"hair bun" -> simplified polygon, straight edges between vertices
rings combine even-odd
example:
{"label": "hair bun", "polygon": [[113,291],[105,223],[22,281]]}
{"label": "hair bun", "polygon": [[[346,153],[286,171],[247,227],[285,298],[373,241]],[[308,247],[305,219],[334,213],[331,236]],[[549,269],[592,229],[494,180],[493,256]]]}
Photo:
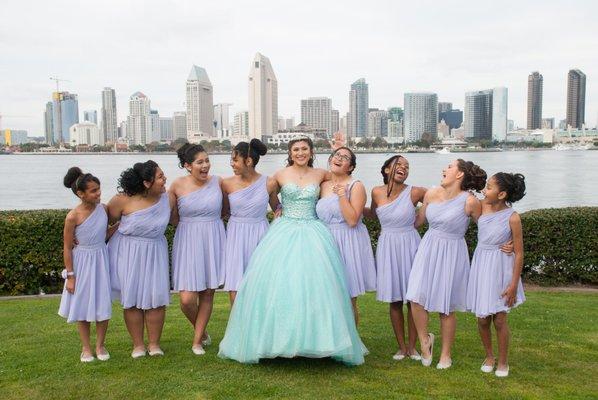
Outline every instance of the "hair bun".
{"label": "hair bun", "polygon": [[474,190],[479,192],[485,187],[487,178],[487,174],[482,168],[470,161],[466,161],[458,158],[458,167],[460,171],[464,173],[463,180],[461,184],[461,190]]}
{"label": "hair bun", "polygon": [[82,176],[83,174],[82,170],[78,167],[75,167],[77,166],[69,168],[69,169],[64,177],[63,182],[64,186],[70,189],[72,189],[73,186],[78,178]]}
{"label": "hair bun", "polygon": [[526,186],[525,183],[525,178],[522,174],[518,173],[511,173],[499,172],[494,175],[495,180],[497,183],[501,191],[505,191],[507,193],[506,202],[511,203],[521,200],[525,195]]}
{"label": "hair bun", "polygon": [[256,138],[253,138],[249,143],[249,147],[255,151],[255,152],[261,156],[265,155],[267,152],[267,146],[260,140]]}

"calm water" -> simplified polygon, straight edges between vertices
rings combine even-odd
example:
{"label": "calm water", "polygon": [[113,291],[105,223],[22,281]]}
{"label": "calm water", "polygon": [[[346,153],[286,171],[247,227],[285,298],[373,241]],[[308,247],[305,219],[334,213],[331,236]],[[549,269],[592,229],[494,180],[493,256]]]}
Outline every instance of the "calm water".
{"label": "calm water", "polygon": [[[523,200],[515,204],[515,208],[519,211],[541,208],[586,205],[598,206],[598,151],[548,151],[529,152],[457,153],[447,155],[433,154],[407,154],[410,164],[410,175],[407,182],[413,185],[431,187],[439,184],[442,170],[452,159],[461,158],[475,162],[484,168],[489,175],[499,171],[520,172],[526,176],[527,194]],[[0,210],[21,209],[66,208],[77,204],[77,200],[70,190],[63,187],[62,178],[70,166],[77,166],[99,177],[102,183],[102,201],[107,202],[116,192],[117,179],[121,171],[137,162],[151,158],[161,166],[170,181],[187,173],[178,167],[178,161],[175,155],[74,155],[18,155],[0,156]],[[364,182],[368,191],[374,186],[381,184],[380,166],[390,154],[358,154],[357,167],[354,176]],[[277,154],[263,156],[258,166],[259,172],[269,175],[285,164],[286,155]],[[232,174],[228,155],[211,155],[212,174],[226,176]],[[316,156],[316,167],[326,167],[326,155],[322,154]]]}

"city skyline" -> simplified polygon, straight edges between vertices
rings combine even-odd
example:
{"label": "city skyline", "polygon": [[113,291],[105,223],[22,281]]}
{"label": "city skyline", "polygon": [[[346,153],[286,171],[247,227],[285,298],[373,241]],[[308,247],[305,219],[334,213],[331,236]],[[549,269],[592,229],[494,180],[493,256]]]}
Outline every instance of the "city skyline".
{"label": "city skyline", "polygon": [[[231,114],[247,109],[247,64],[256,52],[268,55],[279,83],[279,116],[300,120],[300,100],[309,97],[329,97],[342,117],[349,110],[347,86],[363,76],[369,86],[369,107],[383,109],[402,105],[403,93],[426,91],[437,93],[439,101],[453,103],[453,108],[464,109],[465,92],[503,85],[509,89],[509,117],[520,127],[526,127],[527,77],[532,71],[540,71],[544,77],[543,116],[560,121],[566,117],[567,72],[571,69],[581,69],[587,76],[585,121],[587,126],[594,127],[598,116],[598,82],[598,56],[590,49],[598,34],[598,27],[590,17],[598,12],[598,5],[584,0],[575,8],[562,1],[532,2],[525,4],[508,1],[499,6],[510,11],[499,15],[486,5],[468,2],[401,4],[390,2],[368,5],[352,1],[341,7],[326,5],[315,15],[292,3],[284,5],[288,13],[275,15],[261,7],[239,5],[211,4],[199,10],[189,5],[149,7],[140,19],[131,21],[127,15],[135,10],[134,3],[118,2],[119,14],[109,13],[110,5],[94,10],[93,19],[77,19],[76,15],[87,15],[89,11],[83,4],[68,1],[69,9],[63,17],[73,22],[73,28],[69,32],[46,22],[60,16],[55,6],[35,3],[36,16],[28,12],[33,2],[2,2],[0,13],[11,16],[0,27],[0,44],[5,60],[16,60],[3,66],[5,79],[0,82],[0,108],[4,128],[25,129],[35,136],[43,136],[43,109],[56,87],[49,77],[55,76],[72,81],[60,83],[60,90],[78,94],[80,110],[101,110],[101,90],[105,87],[115,88],[117,95],[117,110],[126,110],[129,95],[139,90],[151,98],[153,107],[168,116],[184,109],[184,82],[190,65],[199,64],[207,70],[214,88],[214,103],[232,103]],[[133,32],[158,20],[164,26],[160,31],[140,38]],[[552,29],[547,20],[577,20],[564,30]],[[144,48],[153,46],[164,53],[131,51],[132,44]],[[64,62],[70,57],[93,60],[88,63]],[[450,46],[437,46],[439,36],[445,38]],[[425,32],[415,28],[429,17]],[[26,32],[18,28],[24,23],[31,27]],[[198,25],[194,21],[207,19],[207,23]],[[269,29],[255,29],[256,23]],[[119,111],[119,124],[125,114]],[[325,36],[327,41],[314,41]],[[316,62],[304,62],[312,57]]]}

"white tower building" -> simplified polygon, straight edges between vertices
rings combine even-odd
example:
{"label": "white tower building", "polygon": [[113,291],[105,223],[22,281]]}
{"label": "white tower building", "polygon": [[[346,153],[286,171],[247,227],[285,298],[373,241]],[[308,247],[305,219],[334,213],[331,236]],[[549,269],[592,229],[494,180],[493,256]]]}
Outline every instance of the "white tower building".
{"label": "white tower building", "polygon": [[278,97],[277,80],[271,65],[269,59],[258,52],[251,64],[248,78],[249,100],[249,137],[261,139],[264,136],[269,136],[277,133],[278,111]]}

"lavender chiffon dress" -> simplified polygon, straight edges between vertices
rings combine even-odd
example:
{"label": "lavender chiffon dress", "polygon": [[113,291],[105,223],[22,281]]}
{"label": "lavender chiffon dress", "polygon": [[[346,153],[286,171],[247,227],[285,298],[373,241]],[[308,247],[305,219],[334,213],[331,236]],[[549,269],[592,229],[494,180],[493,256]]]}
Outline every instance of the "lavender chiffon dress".
{"label": "lavender chiffon dress", "polygon": [[254,183],[249,186],[228,195],[231,215],[227,225],[226,242],[224,254],[223,273],[222,283],[225,291],[237,291],[252,254],[260,241],[267,231],[269,226],[266,216],[269,199],[266,176],[260,176]]}

